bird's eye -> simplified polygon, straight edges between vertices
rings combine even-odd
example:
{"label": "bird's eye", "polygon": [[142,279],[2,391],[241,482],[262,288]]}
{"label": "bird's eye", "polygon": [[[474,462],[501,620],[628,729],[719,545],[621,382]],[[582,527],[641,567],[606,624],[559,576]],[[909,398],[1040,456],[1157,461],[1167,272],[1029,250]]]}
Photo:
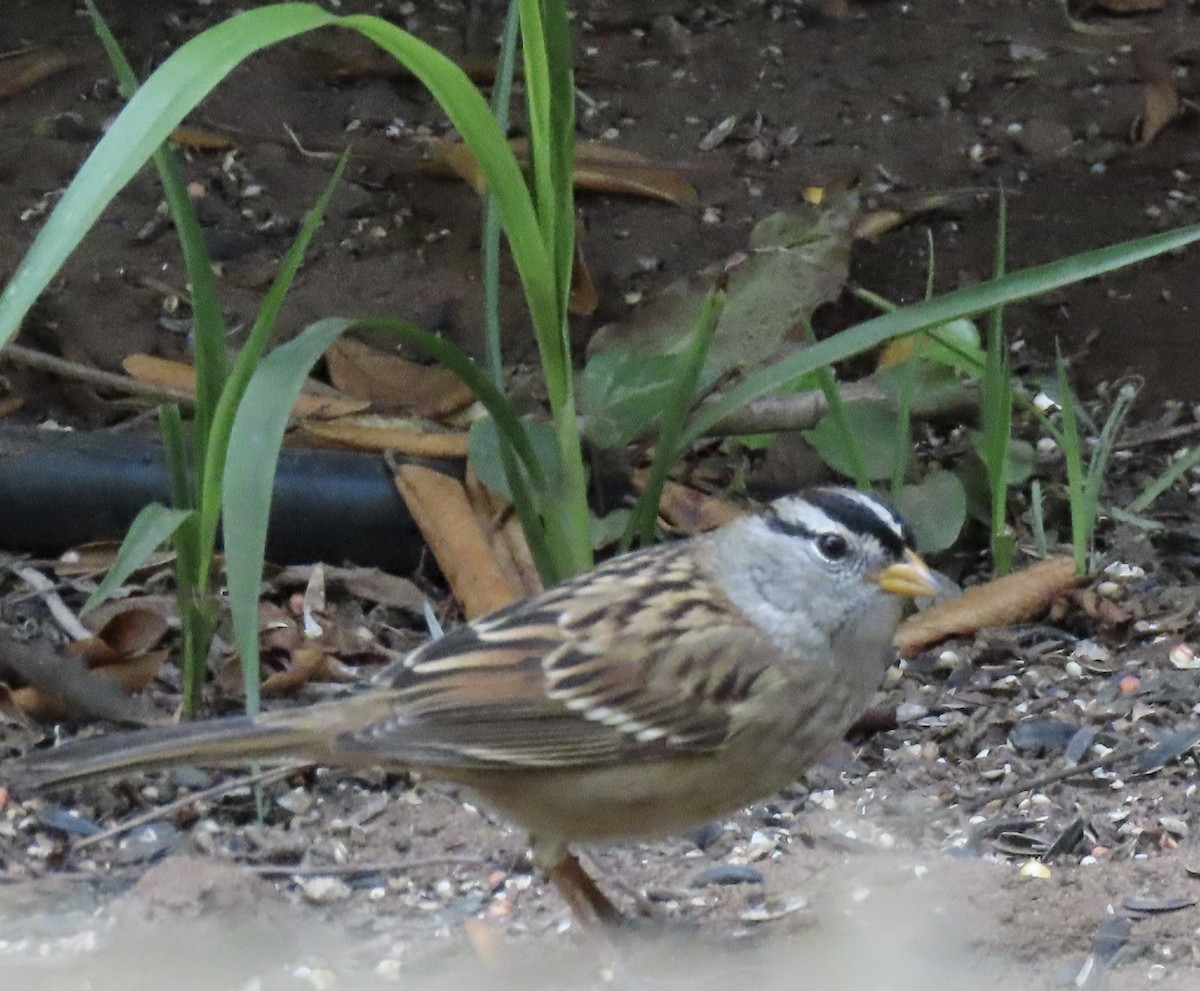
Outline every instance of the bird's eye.
{"label": "bird's eye", "polygon": [[842,535],[835,533],[823,533],[817,537],[816,545],[818,552],[827,560],[833,562],[842,560],[849,553],[849,545],[847,541]]}

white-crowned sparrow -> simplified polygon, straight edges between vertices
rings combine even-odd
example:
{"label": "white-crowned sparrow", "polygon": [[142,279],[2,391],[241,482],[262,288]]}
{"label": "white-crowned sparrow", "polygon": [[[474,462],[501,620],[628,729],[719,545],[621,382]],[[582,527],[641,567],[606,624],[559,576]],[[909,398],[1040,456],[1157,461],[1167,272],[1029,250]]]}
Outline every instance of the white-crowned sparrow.
{"label": "white-crowned sparrow", "polygon": [[8,766],[14,781],[43,785],[184,761],[213,764],[265,761],[404,767],[467,785],[502,815],[529,830],[536,859],[584,918],[612,922],[620,916],[568,851],[567,843],[663,835],[688,829],[771,793],[790,782],[846,730],[877,689],[894,654],[891,640],[902,614],[902,598],[933,595],[937,587],[900,519],[874,497],[841,487],[825,487],[777,500],[763,514],[741,518],[711,533],[619,557],[543,593],[451,631],[386,668],[367,690],[324,704],[90,738],[36,753]]}

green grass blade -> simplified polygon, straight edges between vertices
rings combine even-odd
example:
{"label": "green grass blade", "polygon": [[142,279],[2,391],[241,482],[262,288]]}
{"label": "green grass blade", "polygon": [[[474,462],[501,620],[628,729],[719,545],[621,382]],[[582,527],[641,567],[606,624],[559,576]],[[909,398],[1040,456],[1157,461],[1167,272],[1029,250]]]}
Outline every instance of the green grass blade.
{"label": "green grass blade", "polygon": [[[487,367],[497,388],[503,388],[503,366],[500,315],[501,292],[500,269],[500,243],[501,221],[494,195],[489,188],[484,195],[484,218],[482,251]],[[519,4],[514,0],[510,0],[500,50],[491,104],[494,117],[501,132],[507,134],[516,61],[516,51],[519,34]]]}
{"label": "green grass blade", "polygon": [[[167,141],[155,150],[153,156],[180,244],[189,286],[194,330],[196,382],[196,410],[194,429],[196,450],[204,451],[215,405],[224,381],[226,362],[224,344],[227,330],[216,289],[216,282],[210,255],[176,155]],[[92,1],[87,0],[86,9],[126,97],[131,97],[139,87],[138,80],[121,47]]]}
{"label": "green grass blade", "polygon": [[575,133],[575,96],[571,58],[573,49],[566,0],[543,0],[547,66],[550,90],[550,153],[553,183],[555,225],[550,246],[559,288],[559,304],[563,319],[563,353],[569,357],[570,346],[566,316],[568,310],[575,253],[574,169]]}
{"label": "green grass blade", "polygon": [[143,508],[131,523],[119,549],[114,564],[86,601],[81,612],[86,613],[109,597],[113,591],[125,582],[131,574],[146,563],[157,548],[169,540],[192,515],[191,510],[170,508],[159,503],[150,503]]}
{"label": "green grass blade", "polygon": [[1085,472],[1074,399],[1061,350],[1057,350],[1056,369],[1061,395],[1062,421],[1061,443],[1064,450],[1072,534],[1072,545],[1077,574],[1082,575],[1087,573],[1091,534],[1095,522],[1094,515],[1088,515],[1085,494]]}
{"label": "green grass blade", "polygon": [[[817,380],[826,399],[830,415],[839,432],[853,475],[856,486],[863,491],[869,491],[871,487],[871,480],[866,468],[861,447],[857,437],[851,428],[844,403],[842,399],[835,375],[831,367],[827,365],[816,370]],[[804,325],[806,342],[809,347],[815,346],[817,341],[811,322],[806,319]]]}
{"label": "green grass blade", "polygon": [[1139,514],[1148,509],[1153,503],[1160,496],[1195,465],[1200,464],[1200,444],[1184,452],[1184,453],[1170,464],[1167,469],[1149,483],[1126,508],[1129,513]]}
{"label": "green grass blade", "polygon": [[246,388],[264,352],[282,306],[303,261],[304,255],[323,218],[329,202],[340,181],[350,157],[351,149],[347,148],[338,161],[329,180],[306,218],[265,295],[253,325],[238,355],[215,409],[209,442],[202,452],[204,467],[200,489],[198,532],[200,573],[198,581],[201,587],[207,587],[221,511],[223,482],[230,435],[235,415]]}
{"label": "green grass blade", "polygon": [[983,312],[1000,305],[1016,302],[1087,278],[1091,278],[1200,240],[1200,225],[1194,225],[1099,249],[1007,275],[1001,279],[949,293],[938,298],[888,313],[855,326],[747,377],[715,402],[706,405],[690,422],[685,442],[694,442],[716,423],[753,400],[772,393],[824,365],[835,363],[869,350],[894,337]]}
{"label": "green grass blade", "polygon": [[[537,215],[523,174],[487,104],[462,70],[437,50],[383,19],[367,15],[354,15],[335,22],[353,28],[399,59],[430,91],[472,151],[484,174],[489,190],[494,194],[513,259],[522,281],[544,364],[548,355],[556,357],[560,333],[555,280],[550,252],[542,237]],[[550,387],[561,389],[561,383],[549,382]]]}
{"label": "green grass blade", "polygon": [[666,403],[661,426],[655,441],[655,452],[645,488],[637,500],[621,548],[626,550],[634,537],[645,545],[651,544],[662,493],[668,474],[684,453],[679,440],[688,411],[695,400],[702,371],[727,297],[724,280],[707,294],[683,364]]}
{"label": "green grass blade", "polygon": [[159,427],[164,447],[164,459],[167,468],[171,501],[176,508],[195,509],[195,489],[192,483],[192,473],[187,442],[180,411],[177,405],[169,403],[159,407],[158,414]]}

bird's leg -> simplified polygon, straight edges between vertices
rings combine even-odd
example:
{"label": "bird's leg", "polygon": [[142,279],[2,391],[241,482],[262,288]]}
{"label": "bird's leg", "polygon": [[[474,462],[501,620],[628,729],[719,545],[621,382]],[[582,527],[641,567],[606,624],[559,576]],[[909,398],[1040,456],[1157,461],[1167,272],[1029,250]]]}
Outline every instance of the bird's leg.
{"label": "bird's leg", "polygon": [[565,899],[573,915],[583,928],[590,930],[610,929],[624,926],[628,921],[625,916],[602,891],[573,854],[563,845],[557,844],[550,848],[541,847],[535,840],[533,844],[535,862]]}

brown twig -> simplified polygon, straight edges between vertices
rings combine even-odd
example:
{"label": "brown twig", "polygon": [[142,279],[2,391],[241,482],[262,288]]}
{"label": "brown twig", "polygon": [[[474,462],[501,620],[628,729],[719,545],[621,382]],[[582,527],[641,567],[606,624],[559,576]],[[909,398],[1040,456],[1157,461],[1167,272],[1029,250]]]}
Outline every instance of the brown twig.
{"label": "brown twig", "polygon": [[72,850],[79,850],[87,848],[156,820],[163,819],[192,804],[214,798],[238,788],[272,783],[285,778],[310,765],[296,764],[283,768],[275,768],[257,773],[226,780],[203,790],[186,794],[165,805],[156,807],[134,816],[105,830],[83,838],[72,844]]}
{"label": "brown twig", "polygon": [[427,867],[449,865],[479,866],[487,863],[482,857],[446,854],[411,858],[392,861],[318,865],[282,865],[278,864],[244,865],[246,869],[261,876],[315,877],[326,876],[339,876],[374,873],[395,873]]}
{"label": "brown twig", "polygon": [[[708,429],[709,436],[721,436],[806,430],[815,427],[828,409],[827,398],[822,390],[767,396],[753,401]],[[971,410],[978,407],[978,392],[965,386],[947,396],[940,394],[932,402],[918,398],[912,414],[920,418],[928,418]],[[864,380],[849,383],[840,387],[840,396],[845,403],[892,401],[873,381]]]}
{"label": "brown twig", "polygon": [[0,352],[0,359],[8,360],[25,367],[114,392],[144,398],[155,401],[170,400],[178,403],[188,409],[195,405],[195,397],[191,393],[164,386],[142,382],[128,376],[108,372],[32,349],[9,343]]}
{"label": "brown twig", "polygon": [[1018,794],[1061,780],[1090,772],[1114,763],[1139,756],[1145,748],[1140,746],[1112,750],[1107,754],[1082,763],[1046,772],[1024,782],[996,791],[984,796],[978,796],[964,801],[965,808],[969,811],[974,811],[994,802],[1002,802]]}

